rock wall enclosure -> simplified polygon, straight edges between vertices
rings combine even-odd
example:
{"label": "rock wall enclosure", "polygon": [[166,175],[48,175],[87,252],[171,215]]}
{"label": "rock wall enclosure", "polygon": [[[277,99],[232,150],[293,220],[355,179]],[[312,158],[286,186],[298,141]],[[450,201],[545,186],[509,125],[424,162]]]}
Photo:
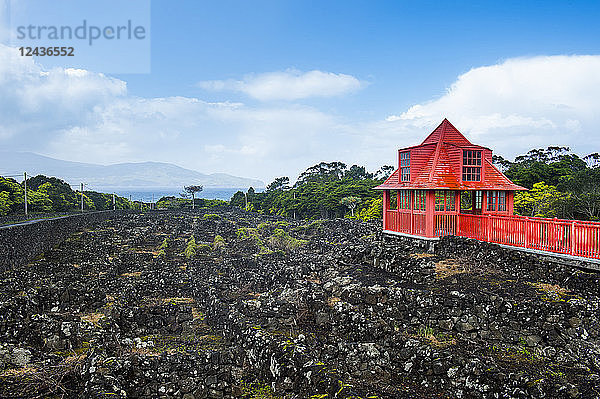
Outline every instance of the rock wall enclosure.
{"label": "rock wall enclosure", "polygon": [[568,269],[522,254],[471,241],[445,238],[434,254],[410,241],[382,237],[379,225],[346,220],[301,223],[236,211],[223,210],[213,213],[196,212],[128,214],[75,234],[31,263],[0,273],[0,396],[25,397],[39,395],[72,397],[275,398],[527,398],[597,398],[600,367],[599,275]]}
{"label": "rock wall enclosure", "polygon": [[42,220],[34,223],[9,226],[0,229],[0,270],[4,270],[27,262],[31,260],[48,249],[61,242],[72,233],[79,230],[84,227],[107,219],[122,214],[123,211],[102,211],[98,212],[79,214],[54,219]]}

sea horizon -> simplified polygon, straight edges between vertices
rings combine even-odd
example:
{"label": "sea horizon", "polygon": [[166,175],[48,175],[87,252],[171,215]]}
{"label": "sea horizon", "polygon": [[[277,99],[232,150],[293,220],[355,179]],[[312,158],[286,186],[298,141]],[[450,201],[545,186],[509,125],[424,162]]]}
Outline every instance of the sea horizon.
{"label": "sea horizon", "polygon": [[[180,197],[180,193],[183,193],[183,188],[141,188],[113,187],[111,188],[107,188],[95,190],[96,191],[108,193],[114,193],[119,196],[135,201],[152,202],[157,202],[161,197],[171,196]],[[195,198],[212,199],[217,199],[227,201],[238,191],[246,192],[249,189],[244,187],[236,188],[229,188],[207,187],[200,192],[195,194]],[[254,189],[258,192],[265,190],[264,188]]]}

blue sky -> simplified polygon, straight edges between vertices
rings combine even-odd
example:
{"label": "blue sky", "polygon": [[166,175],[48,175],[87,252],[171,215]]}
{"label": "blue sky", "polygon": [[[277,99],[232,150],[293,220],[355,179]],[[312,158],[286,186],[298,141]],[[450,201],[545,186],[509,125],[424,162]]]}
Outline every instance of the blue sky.
{"label": "blue sky", "polygon": [[[360,99],[346,99],[341,105],[338,98],[325,106],[346,106],[354,111],[365,110],[384,113],[441,95],[457,76],[476,66],[491,65],[508,58],[538,55],[577,54],[596,54],[599,48],[600,26],[597,22],[600,12],[600,2],[522,2],[454,2],[358,1],[326,2],[240,1],[206,2],[188,1],[175,5],[171,2],[155,1],[152,5],[152,75],[125,77],[132,93],[146,96],[182,95],[196,96],[200,93],[192,84],[198,80],[240,78],[247,73],[258,73],[296,68],[303,71],[315,69],[353,75],[370,83],[369,87],[360,94]],[[228,96],[204,94],[210,100],[229,100]]]}
{"label": "blue sky", "polygon": [[[42,56],[32,60],[5,56],[0,93],[7,92],[6,102],[23,104],[16,118],[13,111],[0,125],[0,146],[16,150],[29,150],[64,159],[102,163],[151,160],[171,162],[203,172],[225,172],[267,180],[288,174],[293,180],[303,169],[325,159],[364,164],[371,169],[395,162],[395,148],[418,143],[446,116],[469,138],[509,158],[538,146],[568,145],[583,155],[600,150],[599,107],[595,93],[599,91],[600,2],[448,2],[354,1],[332,2],[278,1],[151,1],[151,74],[103,74],[103,70],[74,71],[69,64],[55,70]],[[106,59],[125,57],[117,51]]]}

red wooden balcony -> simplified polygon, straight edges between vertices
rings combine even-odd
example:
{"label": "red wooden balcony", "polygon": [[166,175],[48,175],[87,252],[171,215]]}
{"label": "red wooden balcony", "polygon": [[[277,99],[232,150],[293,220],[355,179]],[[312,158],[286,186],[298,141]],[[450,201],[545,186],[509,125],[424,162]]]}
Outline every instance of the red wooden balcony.
{"label": "red wooden balcony", "polygon": [[[592,222],[517,216],[460,214],[434,214],[434,237],[428,238],[434,238],[452,235],[505,245],[542,251],[596,259],[600,259],[600,222]],[[386,210],[384,230],[389,233],[399,233],[416,236],[426,237],[426,214],[413,214],[399,210]]]}

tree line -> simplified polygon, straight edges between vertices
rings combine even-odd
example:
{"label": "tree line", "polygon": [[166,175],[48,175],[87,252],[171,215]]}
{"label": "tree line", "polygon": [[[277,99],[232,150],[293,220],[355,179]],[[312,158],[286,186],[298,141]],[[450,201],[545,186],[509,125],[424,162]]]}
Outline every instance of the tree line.
{"label": "tree line", "polygon": [[494,164],[505,173],[507,177],[517,184],[529,189],[529,191],[517,193],[515,197],[515,211],[523,216],[554,217],[566,219],[591,220],[600,220],[600,154],[596,153],[590,154],[581,158],[576,154],[572,153],[569,147],[552,146],[545,149],[533,149],[526,154],[516,157],[514,162],[510,162],[498,156],[494,156]]}
{"label": "tree line", "polygon": [[304,219],[313,219],[343,217],[349,213],[362,219],[375,218],[380,218],[382,213],[381,192],[372,189],[383,182],[395,169],[391,166],[384,166],[374,173],[368,172],[364,166],[353,165],[349,168],[344,162],[322,162],[309,168],[301,174],[294,185],[290,185],[289,177],[279,177],[267,186],[265,192],[257,192],[251,187],[246,193],[239,191],[234,194],[230,201],[230,205],[257,212]]}
{"label": "tree line", "polygon": [[[39,175],[27,179],[27,204],[29,212],[65,212],[80,209],[81,199],[81,192],[72,190],[70,185],[59,178]],[[0,176],[0,216],[23,213],[25,201],[25,182],[18,183],[15,179]],[[113,209],[113,194],[102,193],[93,191],[84,191],[83,196],[85,210],[108,210]],[[128,200],[122,197],[115,196],[115,209],[129,209],[133,206]]]}
{"label": "tree line", "polygon": [[[299,176],[295,184],[291,185],[289,177],[279,177],[269,184],[264,192],[257,192],[251,187],[247,192],[237,191],[229,202],[197,198],[190,200],[187,195],[202,191],[200,186],[189,186],[179,197],[171,196],[161,198],[157,203],[157,208],[187,208],[193,205],[202,208],[230,205],[261,213],[306,219],[353,217],[365,220],[382,218],[382,193],[372,188],[382,183],[396,168],[387,165],[374,172],[368,172],[364,166],[354,165],[349,167],[342,161],[320,163],[310,167]],[[499,156],[494,156],[493,163],[514,182],[530,190],[515,195],[515,213],[527,216],[551,217],[586,220],[600,220],[600,154],[594,153],[581,158],[566,147],[549,147],[545,149],[534,149],[511,162]],[[27,198],[29,210],[33,212],[62,212],[80,208],[81,193],[72,190],[69,184],[57,178],[38,175],[27,180]],[[0,177],[0,216],[23,212],[24,202],[24,185],[11,178]],[[100,210],[112,209],[112,194],[84,191],[85,209]],[[116,209],[129,209],[135,206],[125,198],[116,196]]]}
{"label": "tree line", "polygon": [[[353,217],[365,220],[382,218],[382,192],[372,189],[383,182],[394,170],[393,166],[384,166],[374,173],[367,172],[364,166],[353,165],[348,168],[344,162],[323,162],[310,167],[300,175],[294,185],[290,185],[290,177],[279,177],[269,184],[264,192],[256,192],[252,187],[245,193],[238,190],[231,199],[229,204],[257,212],[306,219]],[[534,149],[510,162],[500,156],[493,156],[493,163],[514,182],[530,190],[525,192],[518,192],[515,197],[515,213],[526,216],[587,220],[600,220],[600,154],[594,153],[581,158],[567,147],[551,147],[544,149]]]}

